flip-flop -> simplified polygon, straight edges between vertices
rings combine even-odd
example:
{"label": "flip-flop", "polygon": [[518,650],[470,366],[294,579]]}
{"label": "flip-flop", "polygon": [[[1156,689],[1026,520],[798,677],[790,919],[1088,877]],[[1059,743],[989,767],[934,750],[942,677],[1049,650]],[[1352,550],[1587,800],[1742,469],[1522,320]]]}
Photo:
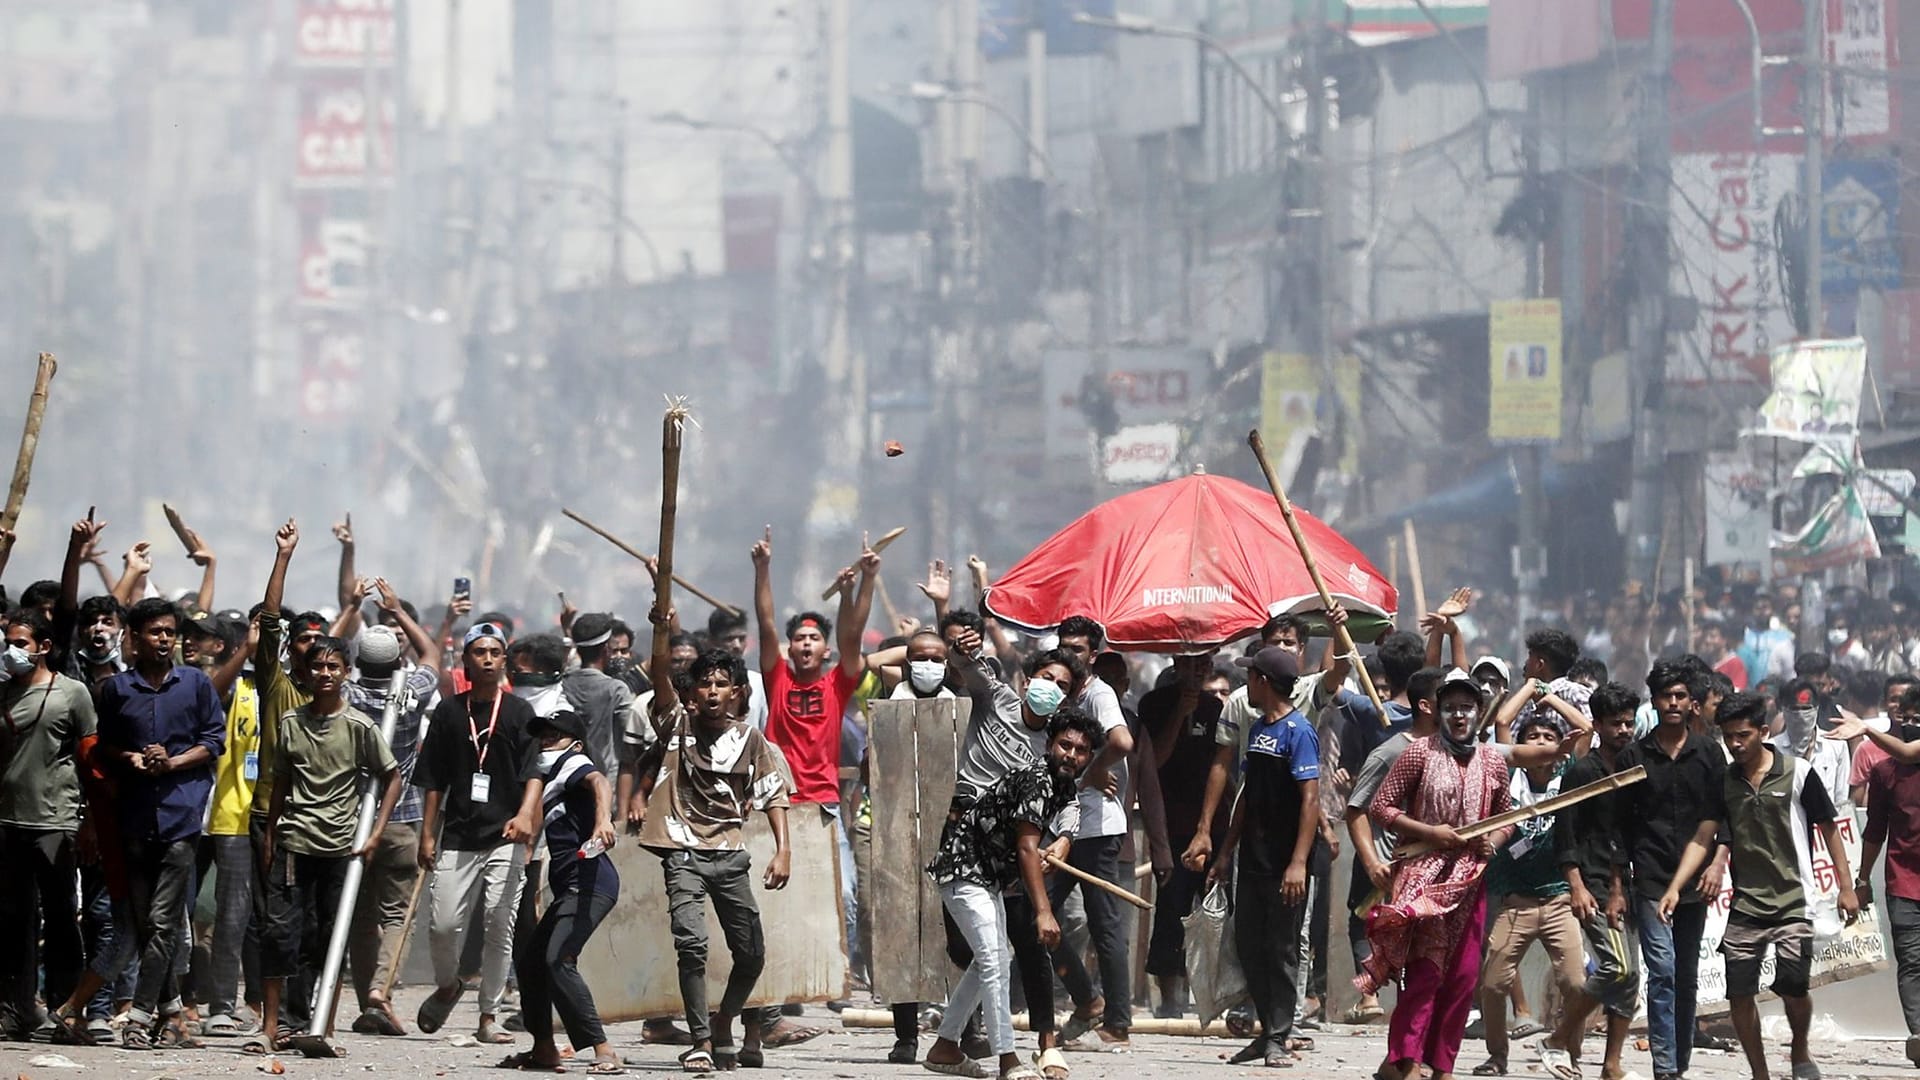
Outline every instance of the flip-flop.
{"label": "flip-flop", "polygon": [[1478,1076],[1492,1076],[1503,1077],[1507,1075],[1507,1063],[1493,1059],[1491,1059],[1472,1068],[1471,1075]]}
{"label": "flip-flop", "polygon": [[1023,1063],[999,1074],[999,1080],[1044,1080],[1041,1074],[1029,1065]]}
{"label": "flip-flop", "polygon": [[1284,1049],[1290,1052],[1313,1051],[1315,1047],[1314,1041],[1311,1037],[1299,1036],[1290,1036],[1285,1040]]}
{"label": "flip-flop", "polygon": [[342,1057],[345,1053],[344,1047],[319,1034],[307,1034],[292,1038],[289,1042],[290,1048],[298,1052],[304,1057],[311,1059],[330,1059]]}
{"label": "flip-flop", "polygon": [[1386,1014],[1384,1009],[1377,1005],[1363,1007],[1357,1002],[1342,1013],[1340,1022],[1349,1025],[1362,1025],[1375,1023],[1385,1018]]}
{"label": "flip-flop", "polygon": [[625,1073],[625,1068],[620,1062],[597,1059],[584,1071],[592,1075],[620,1075]]}
{"label": "flip-flop", "polygon": [[1267,1068],[1289,1068],[1294,1066],[1298,1059],[1294,1054],[1276,1050],[1265,1055],[1263,1065]]}
{"label": "flip-flop", "polygon": [[291,1033],[282,1032],[275,1040],[271,1050],[268,1046],[264,1036],[249,1040],[242,1045],[241,1052],[253,1056],[266,1056],[270,1054],[284,1052],[290,1048],[295,1037]]}
{"label": "flip-flop", "polygon": [[474,1037],[477,1043],[484,1045],[510,1045],[516,1041],[516,1037],[505,1031],[497,1029],[493,1024],[483,1024],[476,1031]]}
{"label": "flip-flop", "polygon": [[1543,1046],[1540,1049],[1541,1062],[1548,1073],[1559,1080],[1581,1080],[1581,1072],[1568,1051],[1558,1048]]}
{"label": "flip-flop", "polygon": [[1253,1062],[1263,1060],[1267,1052],[1267,1039],[1262,1036],[1254,1039],[1252,1043],[1237,1052],[1228,1059],[1228,1064],[1233,1065],[1249,1064]]}
{"label": "flip-flop", "polygon": [[1065,1057],[1058,1048],[1051,1047],[1037,1054],[1034,1064],[1043,1075],[1044,1080],[1068,1080],[1070,1071]]}
{"label": "flip-flop", "polygon": [[399,1037],[408,1034],[393,1014],[390,1005],[384,1004],[379,1006],[368,1006],[353,1023],[352,1029],[355,1033],[391,1037]]}
{"label": "flip-flop", "polygon": [[1528,1017],[1509,1027],[1508,1034],[1510,1040],[1521,1040],[1547,1031],[1546,1027],[1532,1018]]}
{"label": "flip-flop", "polygon": [[964,1059],[959,1062],[942,1062],[922,1061],[922,1067],[926,1070],[937,1074],[967,1078],[971,1080],[987,1080],[991,1075],[986,1068],[974,1059]]}
{"label": "flip-flop", "polygon": [[416,1014],[416,1028],[423,1034],[433,1035],[442,1027],[465,991],[464,985],[457,985],[451,988],[440,988],[423,1000]]}
{"label": "flip-flop", "polygon": [[762,1045],[773,1050],[796,1046],[826,1034],[827,1030],[794,1023],[781,1032],[781,1025],[788,1022],[784,1018],[776,1023],[773,1030],[762,1036]]}
{"label": "flip-flop", "polygon": [[687,1051],[677,1057],[683,1072],[694,1074],[708,1074],[714,1072],[716,1067],[713,1055],[707,1050],[695,1048]]}
{"label": "flip-flop", "polygon": [[98,1039],[86,1028],[84,1020],[78,1017],[62,1016],[56,1012],[52,1017],[53,1025],[50,1034],[50,1041],[56,1045],[79,1046],[98,1046]]}

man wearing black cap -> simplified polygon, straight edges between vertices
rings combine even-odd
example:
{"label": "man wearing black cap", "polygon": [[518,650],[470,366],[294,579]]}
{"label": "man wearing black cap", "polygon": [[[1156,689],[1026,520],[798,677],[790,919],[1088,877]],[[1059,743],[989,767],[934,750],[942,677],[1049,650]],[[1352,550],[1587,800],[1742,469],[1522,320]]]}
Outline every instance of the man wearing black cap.
{"label": "man wearing black cap", "polygon": [[611,785],[617,783],[619,768],[618,756],[621,738],[634,703],[634,694],[624,683],[606,673],[616,621],[611,614],[589,612],[575,617],[571,630],[574,649],[579,657],[579,667],[565,674],[560,685],[569,708],[580,717],[585,730],[581,740],[586,754]]}
{"label": "man wearing black cap", "polygon": [[1319,826],[1319,744],[1315,726],[1295,709],[1291,700],[1300,674],[1299,662],[1292,650],[1271,646],[1235,662],[1248,670],[1248,701],[1259,710],[1259,720],[1249,729],[1242,795],[1234,807],[1224,847],[1208,876],[1220,879],[1231,856],[1240,855],[1236,893],[1236,944],[1262,1033],[1230,1060],[1234,1065],[1258,1061],[1274,1067],[1292,1064],[1295,1049],[1311,1049],[1311,1041],[1292,1037],[1301,959],[1301,928],[1308,900],[1308,861]]}

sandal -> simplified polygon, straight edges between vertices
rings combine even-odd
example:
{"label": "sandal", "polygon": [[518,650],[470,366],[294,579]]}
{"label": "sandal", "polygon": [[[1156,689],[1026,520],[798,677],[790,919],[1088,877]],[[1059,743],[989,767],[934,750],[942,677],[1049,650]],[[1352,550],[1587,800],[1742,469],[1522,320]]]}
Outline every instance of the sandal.
{"label": "sandal", "polygon": [[1377,1004],[1364,1007],[1357,1002],[1342,1013],[1340,1023],[1357,1026],[1376,1023],[1384,1019],[1386,1015],[1385,1010]]}
{"label": "sandal", "polygon": [[1023,1063],[999,1074],[999,1080],[1044,1080],[1040,1073],[1030,1065]]}
{"label": "sandal", "polygon": [[737,1058],[739,1065],[744,1068],[760,1069],[764,1067],[765,1061],[764,1048],[757,1047],[744,1047],[739,1051]]}
{"label": "sandal", "polygon": [[433,1035],[442,1027],[465,991],[464,985],[457,984],[451,988],[441,987],[423,1001],[416,1014],[416,1027],[423,1034]]}
{"label": "sandal", "polygon": [[563,1072],[565,1067],[559,1063],[546,1064],[535,1060],[533,1051],[524,1051],[508,1055],[496,1064],[495,1068],[513,1070]]}
{"label": "sandal", "polygon": [[80,1017],[64,1016],[57,1011],[52,1016],[53,1026],[50,1033],[50,1041],[56,1045],[79,1046],[98,1046],[98,1039],[87,1028]]}
{"label": "sandal", "polygon": [[958,1062],[944,1062],[922,1061],[922,1066],[925,1070],[942,1075],[961,1077],[971,1080],[987,1080],[991,1074],[976,1060],[968,1058]]}
{"label": "sandal", "polygon": [[150,1051],[155,1048],[153,1036],[145,1023],[130,1022],[123,1027],[120,1037],[122,1049],[138,1051]]}
{"label": "sandal", "polygon": [[1498,1059],[1490,1059],[1473,1068],[1471,1075],[1478,1076],[1496,1076],[1503,1077],[1507,1075],[1507,1063]]}
{"label": "sandal", "polygon": [[499,1029],[493,1022],[484,1022],[477,1028],[474,1038],[481,1045],[508,1045],[517,1041],[514,1035]]}
{"label": "sandal", "polygon": [[1508,1030],[1509,1040],[1520,1040],[1546,1032],[1547,1028],[1531,1017],[1527,1017],[1510,1026]]}
{"label": "sandal", "polygon": [[1295,1055],[1279,1050],[1274,1050],[1266,1054],[1263,1063],[1264,1067],[1271,1068],[1289,1068],[1294,1066],[1298,1059]]}
{"label": "sandal", "polygon": [[179,1049],[188,1050],[205,1048],[205,1044],[198,1038],[189,1032],[185,1026],[170,1023],[163,1026],[157,1037],[153,1041],[153,1048],[165,1050]]}
{"label": "sandal", "polygon": [[1541,1046],[1540,1051],[1542,1064],[1546,1071],[1557,1080],[1581,1080],[1581,1073],[1578,1065],[1566,1050],[1553,1047]]}
{"label": "sandal", "polygon": [[241,1049],[242,1053],[254,1056],[266,1056],[273,1053],[282,1053],[290,1048],[294,1036],[284,1031],[273,1041],[273,1045],[270,1049],[263,1034],[260,1038],[251,1039],[242,1045]]}
{"label": "sandal", "polygon": [[762,1045],[768,1048],[779,1049],[799,1045],[825,1034],[827,1030],[789,1022],[784,1016],[772,1029],[762,1036]]}
{"label": "sandal", "polygon": [[1267,1039],[1262,1036],[1254,1039],[1254,1041],[1233,1055],[1228,1060],[1228,1065],[1241,1065],[1263,1060],[1267,1053]]}
{"label": "sandal", "polygon": [[358,1034],[362,1034],[395,1037],[405,1036],[407,1032],[393,1013],[389,1004],[384,1002],[377,1005],[369,1005],[353,1022],[351,1030]]}
{"label": "sandal", "polygon": [[625,1073],[625,1068],[623,1064],[616,1060],[595,1059],[585,1072],[592,1075],[620,1075]]}
{"label": "sandal", "polygon": [[1044,1080],[1068,1080],[1070,1071],[1065,1057],[1057,1047],[1043,1050],[1036,1056],[1034,1064],[1043,1075]]}
{"label": "sandal", "polygon": [[683,1071],[692,1074],[709,1074],[716,1070],[713,1056],[709,1051],[695,1047],[685,1052],[677,1057]]}
{"label": "sandal", "polygon": [[1284,1049],[1290,1052],[1313,1051],[1315,1047],[1314,1041],[1311,1037],[1299,1036],[1290,1036],[1284,1040]]}

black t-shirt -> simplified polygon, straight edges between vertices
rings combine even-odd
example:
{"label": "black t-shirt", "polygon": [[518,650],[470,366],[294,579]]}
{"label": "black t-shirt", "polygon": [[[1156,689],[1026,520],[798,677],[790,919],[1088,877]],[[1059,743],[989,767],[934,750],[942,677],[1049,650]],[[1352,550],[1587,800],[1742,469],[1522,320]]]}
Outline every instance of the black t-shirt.
{"label": "black t-shirt", "polygon": [[[414,783],[424,791],[443,791],[442,809],[444,825],[439,844],[446,850],[487,851],[503,843],[502,827],[518,812],[527,780],[539,779],[539,745],[526,730],[535,713],[525,700],[501,690],[497,721],[493,721],[493,702],[473,703],[471,692],[443,699],[433,712],[414,773]],[[473,800],[476,772],[487,776],[485,801]]]}
{"label": "black t-shirt", "polygon": [[[1193,712],[1176,727],[1173,716],[1179,707],[1180,687],[1176,684],[1149,691],[1139,702],[1139,718],[1152,738],[1157,755],[1171,745],[1171,754],[1157,770],[1165,813],[1168,840],[1174,849],[1183,849],[1195,833],[1203,804],[1207,778],[1218,748],[1214,735],[1222,712],[1222,702],[1212,694],[1200,693]],[[1227,814],[1216,814],[1216,842],[1223,838]]]}

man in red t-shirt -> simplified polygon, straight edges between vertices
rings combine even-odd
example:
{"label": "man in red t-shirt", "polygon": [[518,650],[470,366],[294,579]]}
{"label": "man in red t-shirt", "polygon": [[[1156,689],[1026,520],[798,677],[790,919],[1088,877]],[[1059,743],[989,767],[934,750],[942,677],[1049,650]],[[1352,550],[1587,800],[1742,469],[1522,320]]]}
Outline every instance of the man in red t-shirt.
{"label": "man in red t-shirt", "polygon": [[[755,605],[760,637],[760,664],[768,699],[766,735],[785,755],[794,779],[793,804],[837,805],[839,798],[839,756],[842,718],[865,672],[859,644],[871,609],[880,558],[864,541],[860,563],[841,572],[837,638],[830,654],[828,637],[835,625],[816,612],[802,612],[786,622],[787,645],[783,655],[777,637],[770,572],[771,528],[751,550],[755,571]],[[830,670],[826,665],[831,654],[835,662]]]}

